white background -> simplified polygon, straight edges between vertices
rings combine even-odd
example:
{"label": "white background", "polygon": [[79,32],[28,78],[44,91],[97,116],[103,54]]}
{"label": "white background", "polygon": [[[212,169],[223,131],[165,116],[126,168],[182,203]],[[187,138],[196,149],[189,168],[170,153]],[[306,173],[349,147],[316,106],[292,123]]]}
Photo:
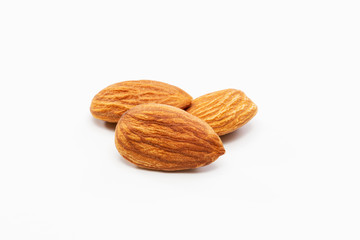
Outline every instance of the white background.
{"label": "white background", "polygon": [[[360,97],[360,1],[305,0],[301,1],[202,1],[196,0],[168,1],[30,1],[2,0],[0,4],[0,208],[0,240],[24,239],[232,239],[360,239],[360,143],[359,111]],[[113,83],[131,79],[153,79],[179,86],[194,97],[225,88],[240,88],[259,106],[259,112],[251,122],[236,132],[223,137],[226,153],[211,165],[197,170],[172,173],[141,170],[126,162],[115,149],[113,126],[93,119],[89,111],[91,99],[101,89]]]}

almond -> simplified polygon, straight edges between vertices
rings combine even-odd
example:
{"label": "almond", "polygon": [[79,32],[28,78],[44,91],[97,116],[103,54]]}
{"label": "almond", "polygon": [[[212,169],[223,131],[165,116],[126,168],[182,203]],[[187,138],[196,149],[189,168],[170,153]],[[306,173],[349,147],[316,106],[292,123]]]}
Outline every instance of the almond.
{"label": "almond", "polygon": [[207,123],[181,109],[166,105],[160,104],[143,104],[130,109],[121,117],[116,127],[115,134],[115,141],[116,147],[120,154],[126,159],[139,167],[156,170],[169,171],[183,170],[201,167],[211,163],[216,160],[219,156],[224,154],[225,150],[219,137]]}
{"label": "almond", "polygon": [[193,100],[191,106],[186,111],[208,123],[215,131],[220,136],[232,132],[244,125],[257,114],[257,107],[242,91],[234,89],[225,89],[201,96]]}
{"label": "almond", "polygon": [[91,113],[95,118],[109,122],[117,122],[123,113],[137,105],[147,103],[156,103],[165,104],[184,109],[188,107],[191,103],[192,97],[181,89],[175,86],[161,82],[149,80],[134,80],[130,81],[126,81],[117,83],[109,86],[102,90],[93,98],[90,109]]}

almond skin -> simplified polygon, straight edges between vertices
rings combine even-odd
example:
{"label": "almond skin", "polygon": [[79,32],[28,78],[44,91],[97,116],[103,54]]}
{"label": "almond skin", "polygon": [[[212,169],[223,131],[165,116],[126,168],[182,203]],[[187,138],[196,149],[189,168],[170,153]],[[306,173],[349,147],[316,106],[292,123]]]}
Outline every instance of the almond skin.
{"label": "almond skin", "polygon": [[109,122],[117,122],[126,111],[137,105],[147,103],[156,103],[165,104],[184,109],[190,106],[192,98],[191,96],[181,89],[175,86],[158,81],[146,80],[131,80],[117,83],[109,86],[102,90],[93,98],[90,109],[91,113],[95,118]]}
{"label": "almond skin", "polygon": [[257,114],[257,107],[242,91],[234,89],[225,89],[201,96],[193,100],[191,106],[186,111],[208,123],[215,131],[220,136],[232,132],[244,125]]}
{"label": "almond skin", "polygon": [[149,169],[165,171],[172,171],[196,168],[210,164],[226,152],[220,138],[209,125],[200,119],[178,108],[161,104],[141,104],[127,111],[120,119],[116,127],[115,134],[115,141],[116,147],[120,154],[126,159],[139,167]]}

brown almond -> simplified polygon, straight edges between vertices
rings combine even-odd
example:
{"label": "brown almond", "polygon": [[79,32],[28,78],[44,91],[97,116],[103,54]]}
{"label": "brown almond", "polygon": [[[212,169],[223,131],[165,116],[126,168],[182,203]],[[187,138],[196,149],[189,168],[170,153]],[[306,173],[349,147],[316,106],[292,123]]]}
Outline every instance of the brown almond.
{"label": "brown almond", "polygon": [[244,125],[257,114],[257,107],[242,91],[234,89],[225,89],[201,96],[193,100],[191,106],[186,111],[208,123],[215,131],[220,136],[232,132]]}
{"label": "brown almond", "polygon": [[139,167],[156,170],[168,171],[172,171],[196,168],[207,165],[216,160],[219,156],[224,154],[225,150],[219,137],[207,123],[181,109],[166,105],[160,104],[143,104],[130,109],[121,117],[116,127],[115,136],[115,141],[116,147],[120,154],[126,159]]}
{"label": "brown almond", "polygon": [[126,81],[117,83],[109,86],[102,90],[93,98],[90,109],[91,113],[95,118],[109,122],[117,122],[123,113],[137,105],[147,103],[156,103],[165,104],[184,109],[190,106],[192,98],[191,96],[181,89],[175,86],[158,81],[146,80],[134,80],[130,81]]}

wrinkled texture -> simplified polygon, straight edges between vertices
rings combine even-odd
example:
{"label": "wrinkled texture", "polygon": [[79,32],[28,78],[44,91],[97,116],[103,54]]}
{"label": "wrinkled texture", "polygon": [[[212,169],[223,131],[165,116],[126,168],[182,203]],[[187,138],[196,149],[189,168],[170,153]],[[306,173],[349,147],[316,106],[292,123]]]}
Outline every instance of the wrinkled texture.
{"label": "wrinkled texture", "polygon": [[193,100],[191,105],[186,111],[208,123],[215,131],[220,136],[232,132],[239,128],[245,124],[257,114],[257,107],[242,91],[234,89],[225,89],[201,96]]}
{"label": "wrinkled texture", "polygon": [[135,80],[131,81],[125,81],[114,84],[107,87],[101,91],[93,98],[90,109],[91,113],[95,118],[109,122],[117,122],[123,113],[137,105],[147,103],[156,103],[165,104],[184,109],[190,106],[192,98],[191,96],[181,89],[175,86],[157,81],[147,80]]}
{"label": "wrinkled texture", "polygon": [[225,150],[219,137],[207,123],[183,110],[171,106],[160,104],[144,104],[135,107],[126,112],[121,118],[116,126],[115,137],[116,148],[123,157],[134,164],[142,168],[166,171],[172,171],[196,168],[209,164],[216,160],[219,156],[224,154]]}

